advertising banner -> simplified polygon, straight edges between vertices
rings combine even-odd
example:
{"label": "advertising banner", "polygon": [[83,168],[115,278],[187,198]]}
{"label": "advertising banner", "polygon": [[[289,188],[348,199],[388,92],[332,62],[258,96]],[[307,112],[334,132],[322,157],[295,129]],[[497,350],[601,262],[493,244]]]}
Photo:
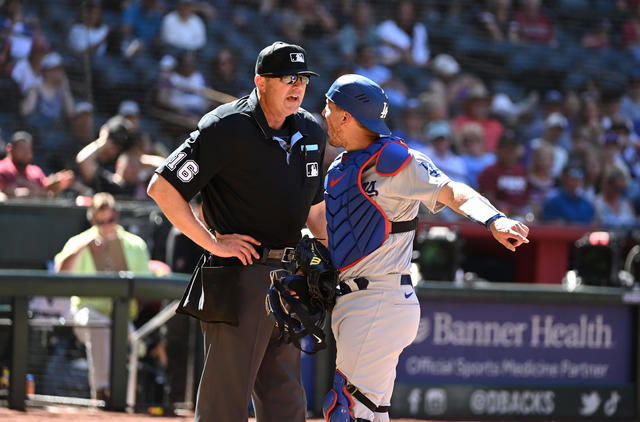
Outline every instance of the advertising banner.
{"label": "advertising banner", "polygon": [[533,385],[537,384],[595,386],[617,386],[634,383],[632,350],[633,340],[632,311],[630,307],[593,305],[589,306],[576,306],[564,304],[522,304],[421,301],[421,320],[417,338],[401,355],[398,366],[396,383],[428,384],[450,384]]}
{"label": "advertising banner", "polygon": [[528,418],[545,420],[561,418],[607,420],[620,419],[633,420],[635,402],[633,386],[613,388],[538,386],[519,387],[509,386],[469,386],[455,385],[426,387],[407,384],[396,384],[392,401],[391,416],[399,417],[433,419],[441,417],[479,420],[484,419],[506,419]]}

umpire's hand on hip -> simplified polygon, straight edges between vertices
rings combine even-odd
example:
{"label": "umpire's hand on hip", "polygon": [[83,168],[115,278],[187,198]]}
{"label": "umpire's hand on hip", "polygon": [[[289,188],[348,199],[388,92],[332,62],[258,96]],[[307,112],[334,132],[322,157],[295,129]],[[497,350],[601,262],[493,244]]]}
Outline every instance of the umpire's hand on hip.
{"label": "umpire's hand on hip", "polygon": [[235,257],[239,259],[243,265],[249,265],[253,264],[253,258],[258,259],[261,257],[253,246],[254,245],[258,246],[262,243],[251,236],[240,234],[220,234],[216,231],[215,236],[215,250],[210,251],[215,255],[221,257]]}

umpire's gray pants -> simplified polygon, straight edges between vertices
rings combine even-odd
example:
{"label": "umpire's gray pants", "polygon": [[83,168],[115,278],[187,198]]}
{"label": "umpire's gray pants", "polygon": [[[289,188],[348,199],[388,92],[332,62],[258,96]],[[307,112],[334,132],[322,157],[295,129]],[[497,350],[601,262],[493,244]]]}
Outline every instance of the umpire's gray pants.
{"label": "umpire's gray pants", "polygon": [[248,420],[248,406],[252,396],[255,409],[257,422],[304,422],[306,413],[306,399],[301,380],[301,367],[300,351],[290,344],[278,344],[279,331],[265,312],[265,298],[269,283],[269,271],[277,267],[258,264],[238,268],[239,324],[237,328],[224,323],[202,323],[205,349],[205,361],[198,392],[195,418],[196,422],[239,422]]}

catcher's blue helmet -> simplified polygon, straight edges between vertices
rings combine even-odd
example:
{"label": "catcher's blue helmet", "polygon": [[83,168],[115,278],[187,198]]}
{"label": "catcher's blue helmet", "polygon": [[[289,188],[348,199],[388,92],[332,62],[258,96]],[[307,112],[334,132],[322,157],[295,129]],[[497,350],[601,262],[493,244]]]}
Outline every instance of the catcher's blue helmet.
{"label": "catcher's blue helmet", "polygon": [[368,129],[381,135],[387,136],[392,133],[384,121],[388,111],[389,100],[383,89],[373,81],[363,76],[355,74],[346,74],[338,78],[331,86],[326,94],[327,98],[351,114]]}

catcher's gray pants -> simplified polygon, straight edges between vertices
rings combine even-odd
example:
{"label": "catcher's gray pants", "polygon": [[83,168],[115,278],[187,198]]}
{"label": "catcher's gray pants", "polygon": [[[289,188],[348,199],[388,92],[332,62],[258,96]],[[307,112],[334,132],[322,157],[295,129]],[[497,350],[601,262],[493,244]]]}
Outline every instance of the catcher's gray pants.
{"label": "catcher's gray pants", "polygon": [[304,422],[306,413],[306,399],[300,376],[300,351],[290,344],[278,344],[279,331],[265,312],[265,298],[269,284],[269,271],[279,267],[257,264],[249,267],[237,266],[237,279],[228,281],[238,284],[239,306],[239,326],[235,327],[224,323],[202,323],[205,348],[205,361],[197,399],[195,421],[200,422],[239,422],[248,420],[248,406],[252,396],[258,422]]}

